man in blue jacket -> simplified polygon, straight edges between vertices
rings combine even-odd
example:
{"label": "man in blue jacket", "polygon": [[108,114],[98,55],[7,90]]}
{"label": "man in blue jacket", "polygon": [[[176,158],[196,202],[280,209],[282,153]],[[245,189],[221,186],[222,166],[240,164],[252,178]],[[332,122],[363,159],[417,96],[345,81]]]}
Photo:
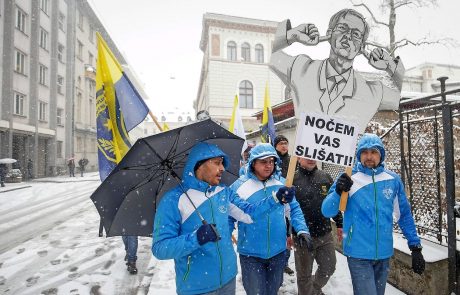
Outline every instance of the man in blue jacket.
{"label": "man in blue jacket", "polygon": [[327,217],[335,216],[338,211],[341,193],[344,191],[349,192],[348,200],[343,222],[343,252],[347,257],[350,272],[355,295],[365,294],[367,295],[384,294],[389,270],[389,260],[393,253],[393,214],[398,220],[398,224],[407,240],[409,248],[412,252],[412,267],[415,273],[422,274],[425,267],[420,240],[417,235],[414,221],[401,179],[397,174],[384,168],[385,151],[382,141],[378,136],[371,134],[364,134],[358,144],[356,159],[360,161],[355,165],[351,178],[343,173],[336,181],[330,189],[327,197],[322,203],[322,213]]}
{"label": "man in blue jacket", "polygon": [[[285,265],[286,239],[287,234],[286,230],[285,213],[290,214],[291,224],[296,232],[302,246],[311,249],[312,245],[310,234],[298,202],[294,199],[290,204],[285,204],[284,208],[280,206],[275,209],[260,216],[250,224],[238,222],[238,248],[244,289],[248,295],[276,295],[283,281],[283,273]],[[284,189],[284,179],[280,174],[280,159],[274,147],[267,143],[257,145],[251,150],[246,173],[231,185],[241,198],[251,203],[256,203],[268,197],[278,195],[279,199]],[[287,189],[293,193],[296,189],[292,188]]]}
{"label": "man in blue jacket", "polygon": [[[198,143],[191,150],[183,173],[182,184],[165,193],[156,212],[154,224],[152,252],[157,259],[175,259],[176,287],[178,294],[206,294],[210,293],[220,295],[235,294],[237,267],[236,255],[233,248],[228,223],[229,216],[246,223],[251,223],[261,214],[283,207],[282,203],[292,201],[294,196],[293,192],[284,187],[277,196],[270,195],[254,205],[240,199],[236,193],[228,187],[219,185],[222,174],[229,163],[229,157],[215,145],[207,143]],[[200,215],[209,223],[203,225]]]}

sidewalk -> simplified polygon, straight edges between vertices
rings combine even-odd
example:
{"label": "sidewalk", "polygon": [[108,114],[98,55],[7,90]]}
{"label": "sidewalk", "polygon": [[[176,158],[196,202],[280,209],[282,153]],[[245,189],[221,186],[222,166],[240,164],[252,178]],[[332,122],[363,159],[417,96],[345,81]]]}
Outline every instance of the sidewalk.
{"label": "sidewalk", "polygon": [[96,181],[100,182],[99,173],[97,172],[87,172],[82,178],[80,175],[76,175],[76,177],[63,176],[49,177],[33,179],[28,181],[24,181],[19,183],[5,183],[5,187],[0,187],[0,193],[3,193],[11,191],[23,189],[32,187],[33,183],[56,183],[77,182]]}

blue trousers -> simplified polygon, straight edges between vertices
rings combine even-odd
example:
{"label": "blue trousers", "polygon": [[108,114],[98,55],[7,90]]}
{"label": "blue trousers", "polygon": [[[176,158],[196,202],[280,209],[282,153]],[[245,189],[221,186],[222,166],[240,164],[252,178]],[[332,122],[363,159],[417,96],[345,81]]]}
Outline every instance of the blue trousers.
{"label": "blue trousers", "polygon": [[284,251],[268,259],[244,255],[240,255],[240,262],[242,274],[243,287],[248,295],[276,295],[283,281],[283,276],[286,260],[286,253]]}
{"label": "blue trousers", "polygon": [[206,293],[200,294],[203,295],[235,295],[236,291],[236,280],[234,277],[232,280],[217,290]]}
{"label": "blue trousers", "polygon": [[137,259],[138,238],[137,236],[122,236],[122,239],[124,243],[126,253],[128,260],[128,262],[135,262]]}
{"label": "blue trousers", "polygon": [[386,284],[389,271],[389,259],[373,260],[362,259],[347,257],[348,265],[350,271],[352,282],[354,295],[384,295]]}

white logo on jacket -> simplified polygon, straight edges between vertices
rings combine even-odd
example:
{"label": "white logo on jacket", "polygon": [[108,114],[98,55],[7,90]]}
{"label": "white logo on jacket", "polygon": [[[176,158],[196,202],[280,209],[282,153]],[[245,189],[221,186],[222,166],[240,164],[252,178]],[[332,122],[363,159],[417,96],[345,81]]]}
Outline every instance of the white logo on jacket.
{"label": "white logo on jacket", "polygon": [[393,194],[393,190],[390,188],[384,188],[382,192],[385,197],[389,200]]}
{"label": "white logo on jacket", "polygon": [[218,207],[219,212],[221,212],[223,214],[227,213],[227,206],[223,205],[222,205]]}

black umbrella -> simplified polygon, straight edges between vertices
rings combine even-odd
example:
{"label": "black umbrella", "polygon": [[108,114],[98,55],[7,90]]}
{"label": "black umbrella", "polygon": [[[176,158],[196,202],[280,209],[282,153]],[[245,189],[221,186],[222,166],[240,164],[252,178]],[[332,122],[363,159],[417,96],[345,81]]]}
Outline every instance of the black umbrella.
{"label": "black umbrella", "polygon": [[151,236],[153,228],[153,220],[157,205],[165,192],[178,185],[191,148],[198,142],[207,142],[215,144],[229,156],[230,164],[222,176],[222,183],[229,185],[238,178],[240,154],[244,140],[230,132],[212,120],[208,119],[179,128],[137,140],[122,160],[91,196],[94,203],[101,217],[101,222],[105,229],[107,236],[131,235],[142,236]]}

